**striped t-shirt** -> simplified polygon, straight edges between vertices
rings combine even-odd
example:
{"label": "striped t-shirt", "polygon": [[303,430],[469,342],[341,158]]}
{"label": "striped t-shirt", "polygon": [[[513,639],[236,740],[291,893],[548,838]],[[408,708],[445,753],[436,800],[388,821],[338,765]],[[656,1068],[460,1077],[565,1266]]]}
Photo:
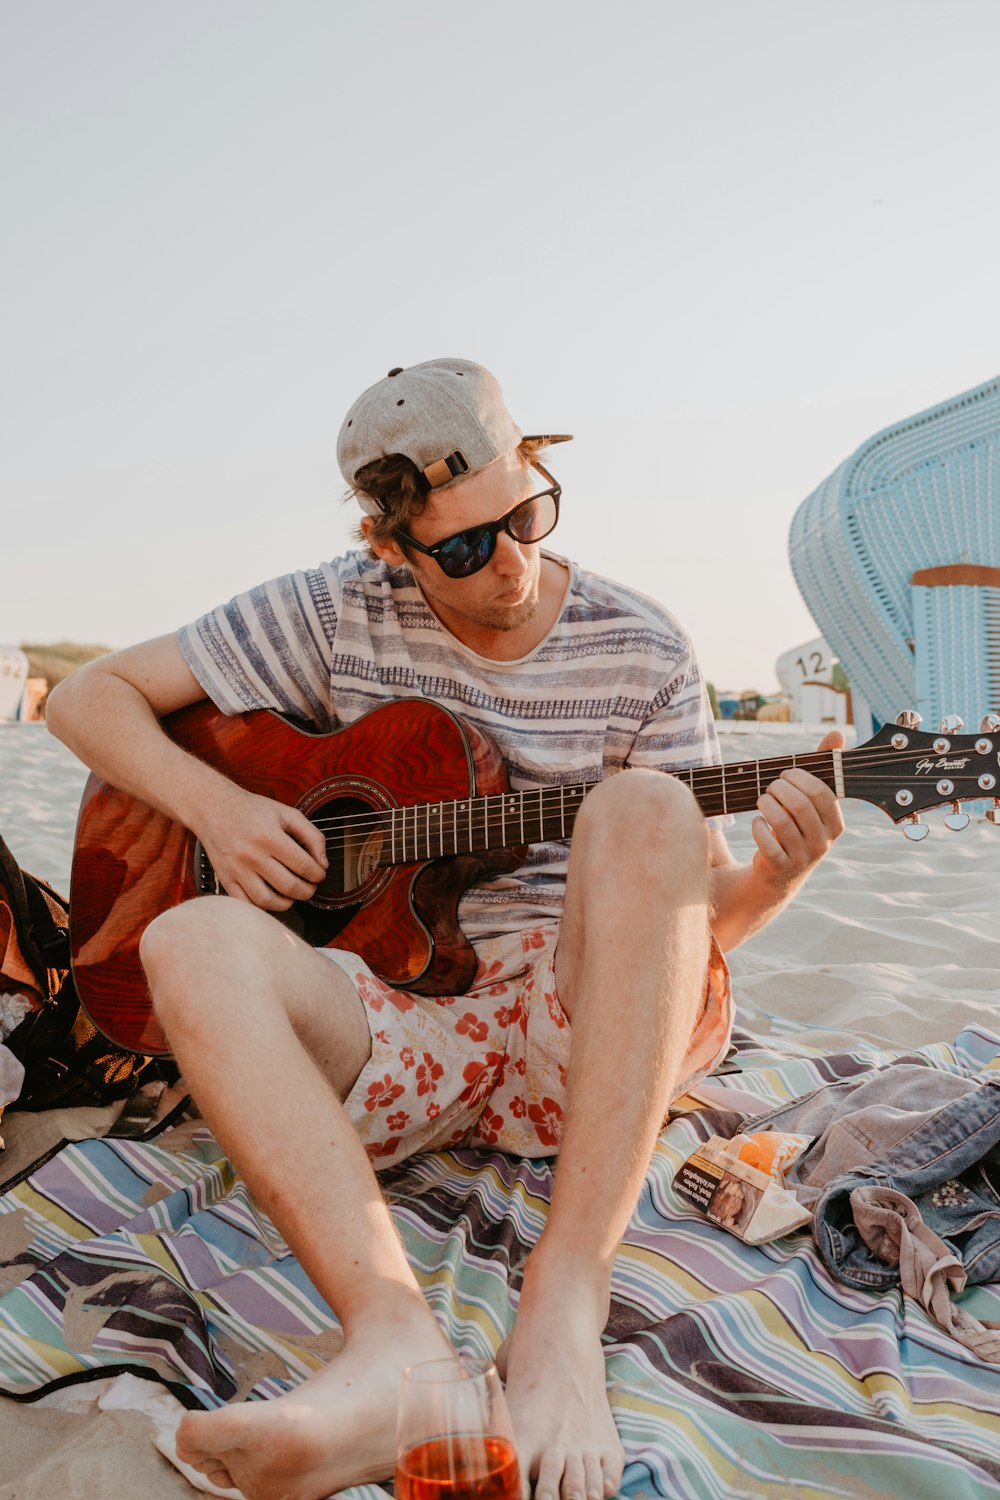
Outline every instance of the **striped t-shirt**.
{"label": "striped t-shirt", "polygon": [[[226,714],[268,707],[325,730],[350,724],[389,699],[424,697],[436,700],[485,731],[501,749],[513,790],[591,782],[630,766],[668,771],[720,762],[720,753],[704,686],[689,639],[669,613],[644,595],[568,563],[569,583],[560,615],[541,643],[528,655],[512,662],[481,658],[439,623],[406,567],[391,568],[359,551],[261,585],[186,626],[178,633],[181,652],[209,698]],[[474,940],[552,922],[561,913],[569,850],[567,842],[551,842],[532,846],[527,862],[513,873],[469,889],[460,905],[461,928]]]}

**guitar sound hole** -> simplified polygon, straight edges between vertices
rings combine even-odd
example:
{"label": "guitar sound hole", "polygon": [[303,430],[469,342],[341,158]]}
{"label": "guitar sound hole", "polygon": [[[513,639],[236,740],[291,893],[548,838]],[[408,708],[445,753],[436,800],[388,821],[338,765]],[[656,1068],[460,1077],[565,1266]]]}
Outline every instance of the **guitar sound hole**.
{"label": "guitar sound hole", "polygon": [[308,816],[325,835],[329,864],[326,878],[319,886],[310,904],[326,907],[364,899],[364,887],[379,875],[385,834],[378,814],[370,804],[357,797],[340,796],[311,809]]}

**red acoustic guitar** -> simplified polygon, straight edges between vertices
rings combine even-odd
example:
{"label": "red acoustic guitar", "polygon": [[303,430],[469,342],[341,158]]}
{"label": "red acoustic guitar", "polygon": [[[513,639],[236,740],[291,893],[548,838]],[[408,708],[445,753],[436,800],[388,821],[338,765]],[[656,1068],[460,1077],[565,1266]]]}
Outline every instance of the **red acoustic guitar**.
{"label": "red acoustic guitar", "polygon": [[[329,875],[313,897],[282,916],[312,944],[354,950],[389,984],[427,994],[463,994],[475,977],[475,954],[456,922],[459,899],[470,885],[517,868],[531,843],[570,838],[578,809],[595,782],[510,791],[500,752],[478,728],[431,701],[418,699],[390,701],[343,730],[313,734],[266,710],[228,717],[204,702],[165,718],[164,729],[177,743],[249,790],[296,806],[326,833]],[[82,1003],[92,1022],[118,1046],[153,1055],[168,1053],[167,1042],[154,1015],[139,957],[139,937],[154,916],[188,899],[220,889],[206,854],[192,832],[92,774],[83,793],[70,885],[72,968]],[[1000,728],[965,737],[887,725],[863,747],[703,768],[680,773],[707,815],[752,810],[768,783],[792,764],[807,768],[843,797],[860,798],[925,832],[916,815],[925,808],[952,802],[951,822],[969,821],[957,806],[960,799],[995,797],[1000,756]]]}

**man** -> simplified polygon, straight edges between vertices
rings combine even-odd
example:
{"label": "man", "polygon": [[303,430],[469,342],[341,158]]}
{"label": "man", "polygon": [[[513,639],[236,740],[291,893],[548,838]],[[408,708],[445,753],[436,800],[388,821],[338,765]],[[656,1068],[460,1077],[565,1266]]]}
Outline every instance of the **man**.
{"label": "man", "polygon": [[[205,1118],[343,1325],[341,1356],[280,1400],[184,1416],[178,1451],[218,1484],[236,1483],[249,1497],[310,1499],[392,1471],[395,1393],[404,1367],[442,1354],[445,1343],[408,1267],[371,1167],[462,1140],[531,1155],[560,1154],[548,1222],[527,1264],[514,1328],[500,1356],[525,1479],[544,1500],[613,1495],[624,1461],[606,1397],[600,1336],[608,1315],[611,1268],[672,1097],[719,1062],[728,1048],[732,1006],[722,953],[774,916],[843,829],[834,794],[803,770],[788,771],[760,797],[753,864],[739,867],[682,782],[662,772],[719,758],[701,679],[686,636],[660,607],[539,547],[558,519],[559,488],[539,458],[549,439],[523,439],[490,373],[466,360],[439,360],[393,372],[359,397],[341,429],[337,457],[362,509],[363,552],[260,587],[179,632],[93,663],[53,694],[49,724],[91,767],[197,833],[230,897],[205,897],[165,913],[146,930],[141,953],[159,1017]],[[358,955],[308,947],[268,915],[312,895],[328,864],[323,836],[298,810],[243,790],[169,741],[158,718],[208,695],[225,713],[270,706],[325,727],[352,723],[386,698],[434,697],[488,731],[500,745],[514,788],[595,781],[567,843],[540,844],[520,869],[468,891],[458,914],[480,963],[469,993],[432,999],[389,989]],[[273,1101],[266,1141],[257,1132],[260,1099]]]}

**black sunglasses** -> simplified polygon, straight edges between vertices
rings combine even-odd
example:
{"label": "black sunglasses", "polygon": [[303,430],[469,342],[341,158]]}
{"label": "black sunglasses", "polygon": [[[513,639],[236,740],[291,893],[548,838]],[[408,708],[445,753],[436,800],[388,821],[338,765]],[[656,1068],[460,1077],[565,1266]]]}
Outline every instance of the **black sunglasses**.
{"label": "black sunglasses", "polygon": [[495,550],[499,534],[503,531],[520,543],[537,543],[551,533],[558,522],[561,487],[540,463],[532,465],[550,483],[550,487],[525,499],[496,521],[458,531],[430,547],[404,532],[397,532],[396,536],[421,553],[433,558],[448,578],[467,578],[481,570],[490,560]]}

